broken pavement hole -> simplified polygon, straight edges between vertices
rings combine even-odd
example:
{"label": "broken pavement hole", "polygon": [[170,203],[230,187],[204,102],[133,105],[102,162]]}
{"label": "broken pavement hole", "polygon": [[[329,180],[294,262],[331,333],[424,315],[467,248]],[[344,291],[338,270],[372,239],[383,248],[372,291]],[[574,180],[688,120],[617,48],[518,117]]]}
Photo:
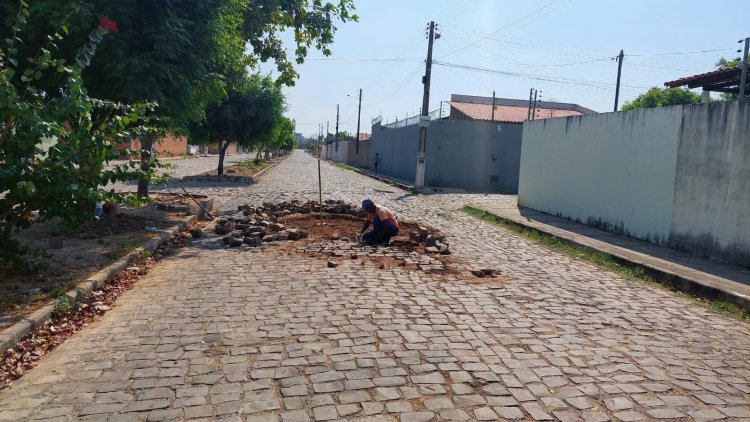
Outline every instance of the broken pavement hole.
{"label": "broken pavement hole", "polygon": [[[315,201],[304,202],[296,201],[277,203],[265,203],[259,207],[241,205],[234,215],[217,221],[215,231],[224,237],[219,241],[236,250],[265,250],[270,247],[283,252],[301,254],[321,260],[321,264],[331,268],[359,266],[373,266],[379,269],[398,269],[428,273],[450,275],[469,282],[475,282],[465,265],[450,256],[450,247],[447,237],[434,228],[408,220],[401,220],[399,234],[393,238],[388,246],[377,246],[358,244],[357,239],[365,221],[363,212],[356,206],[340,201],[327,200],[322,207],[323,214],[321,226],[320,205]],[[499,281],[496,270],[486,270],[487,281]]]}

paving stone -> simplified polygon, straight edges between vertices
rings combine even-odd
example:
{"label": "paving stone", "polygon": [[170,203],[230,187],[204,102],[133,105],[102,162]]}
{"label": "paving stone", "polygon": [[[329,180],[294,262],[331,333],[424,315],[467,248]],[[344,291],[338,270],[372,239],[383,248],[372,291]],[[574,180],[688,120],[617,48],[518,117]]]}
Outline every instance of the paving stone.
{"label": "paving stone", "polygon": [[242,412],[245,414],[249,414],[258,412],[265,411],[275,410],[280,408],[280,404],[278,400],[267,400],[263,401],[256,401],[252,402],[244,403],[242,407]]}
{"label": "paving stone", "polygon": [[739,418],[750,418],[750,407],[718,407],[718,410],[730,417]]}
{"label": "paving stone", "polygon": [[445,382],[445,379],[440,372],[434,372],[421,375],[411,375],[411,381],[416,384],[441,384]]}
{"label": "paving stone", "polygon": [[483,407],[474,410],[474,415],[477,420],[497,420],[498,416],[491,408]]}
{"label": "paving stone", "polygon": [[160,421],[183,420],[183,411],[180,409],[163,409],[149,412],[146,419],[148,421]]}
{"label": "paving stone", "polygon": [[385,407],[383,403],[377,402],[364,402],[359,404],[363,407],[363,413],[368,416],[371,415],[383,413]]}
{"label": "paving stone", "polygon": [[525,411],[529,413],[534,420],[553,420],[552,416],[548,414],[535,402],[526,402],[521,404],[521,406]]}
{"label": "paving stone", "polygon": [[336,406],[332,405],[323,406],[317,407],[313,409],[314,416],[316,421],[324,421],[333,420],[339,417],[337,411]]}
{"label": "paving stone", "polygon": [[630,409],[633,407],[633,403],[629,399],[625,397],[612,397],[604,400],[604,405],[611,411],[616,411]]}
{"label": "paving stone", "polygon": [[154,400],[145,400],[129,402],[123,409],[122,412],[126,413],[131,412],[136,412],[143,411],[166,408],[170,405],[170,401],[166,399],[156,399]]}
{"label": "paving stone", "polygon": [[360,390],[361,391],[356,391],[346,392],[339,394],[339,402],[342,404],[356,403],[369,401],[370,397],[368,393]]}
{"label": "paving stone", "polygon": [[688,411],[687,414],[697,421],[706,421],[721,420],[726,418],[727,416],[716,409],[704,409],[702,410]]}
{"label": "paving stone", "polygon": [[446,397],[433,397],[424,401],[424,405],[427,410],[432,411],[436,411],[444,409],[449,409],[454,408],[454,405],[450,398]]}
{"label": "paving stone", "polygon": [[686,417],[684,416],[686,415],[675,409],[665,408],[661,408],[657,409],[650,409],[645,412],[653,419],[674,419]]}
{"label": "paving stone", "polygon": [[386,403],[386,408],[390,413],[394,413],[411,412],[412,410],[412,406],[410,402],[404,401],[390,401]]}
{"label": "paving stone", "polygon": [[421,422],[430,421],[435,418],[435,414],[431,412],[404,412],[399,417],[399,421],[404,422]]}
{"label": "paving stone", "polygon": [[525,418],[523,411],[518,407],[495,407],[494,410],[500,417],[504,419],[517,420]]}
{"label": "paving stone", "polygon": [[306,411],[300,410],[295,410],[293,411],[283,412],[280,414],[282,422],[307,422],[311,420]]}
{"label": "paving stone", "polygon": [[581,416],[585,422],[603,422],[611,420],[605,413],[597,411],[591,412],[583,412]]}
{"label": "paving stone", "polygon": [[461,409],[449,409],[443,410],[439,413],[439,419],[447,421],[466,421],[471,419],[471,416],[465,411]]}
{"label": "paving stone", "polygon": [[356,413],[360,411],[360,409],[359,405],[355,404],[344,404],[340,405],[336,406],[338,412],[340,416],[344,417],[349,416]]}
{"label": "paving stone", "polygon": [[618,412],[613,415],[616,419],[627,422],[634,421],[646,420],[647,418],[645,415],[639,412],[631,410],[627,410],[629,411],[624,411]]}

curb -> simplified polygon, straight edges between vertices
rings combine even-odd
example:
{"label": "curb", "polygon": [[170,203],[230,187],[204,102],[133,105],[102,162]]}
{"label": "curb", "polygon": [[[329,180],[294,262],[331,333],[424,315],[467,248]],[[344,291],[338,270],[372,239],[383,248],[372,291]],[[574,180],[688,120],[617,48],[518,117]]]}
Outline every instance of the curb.
{"label": "curb", "polygon": [[276,166],[287,158],[289,157],[289,155],[285,155],[279,160],[278,160],[270,165],[259,172],[253,175],[253,178],[257,178],[259,177],[272,168]]}
{"label": "curb", "polygon": [[181,179],[184,182],[212,183],[210,182],[226,183],[251,184],[254,182],[253,177],[245,176],[186,176]]}
{"label": "curb", "polygon": [[[147,240],[144,244],[101,270],[87,277],[85,281],[79,283],[72,289],[65,294],[71,304],[75,303],[92,291],[100,287],[107,281],[111,279],[118,273],[128,267],[132,257],[144,251],[151,252],[180,232],[189,224],[197,220],[199,216],[193,215],[178,224],[167,229],[154,232],[158,237]],[[35,311],[18,322],[0,332],[0,351],[4,351],[14,347],[20,341],[35,329],[41,326],[51,318],[52,312],[57,302],[55,301]]]}
{"label": "curb", "polygon": [[[597,243],[602,243],[584,236],[566,235],[567,232],[562,229],[546,230],[542,227],[545,223],[529,224],[523,219],[515,219],[511,217],[498,214],[479,205],[469,205],[475,208],[517,227],[524,228],[553,237],[569,245],[586,250],[605,254],[619,264],[631,267],[637,266],[645,268],[655,281],[679,291],[703,298],[715,300],[722,300],[733,304],[750,312],[750,296],[732,288],[732,284],[744,285],[702,272],[701,276],[691,277],[674,270],[663,267],[646,259],[648,255],[627,250],[615,245],[607,248],[597,247]],[[643,254],[644,258],[636,257]]]}

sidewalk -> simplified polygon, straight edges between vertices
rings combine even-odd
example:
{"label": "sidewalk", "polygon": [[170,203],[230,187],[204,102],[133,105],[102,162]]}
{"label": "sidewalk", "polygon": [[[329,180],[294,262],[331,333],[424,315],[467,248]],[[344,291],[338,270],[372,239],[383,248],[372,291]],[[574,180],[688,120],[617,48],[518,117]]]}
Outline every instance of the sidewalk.
{"label": "sidewalk", "polygon": [[711,298],[725,300],[750,311],[750,270],[732,266],[701,258],[663,246],[620,235],[613,234],[596,228],[522,207],[512,206],[507,207],[477,203],[474,207],[514,224],[533,229],[556,237],[578,246],[603,252],[625,263],[636,264],[650,269],[658,280],[678,290]]}

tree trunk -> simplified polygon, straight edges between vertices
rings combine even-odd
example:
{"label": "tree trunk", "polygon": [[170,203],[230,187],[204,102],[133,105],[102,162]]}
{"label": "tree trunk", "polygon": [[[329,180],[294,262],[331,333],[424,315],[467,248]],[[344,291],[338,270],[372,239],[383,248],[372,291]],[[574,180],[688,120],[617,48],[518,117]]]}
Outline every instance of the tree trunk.
{"label": "tree trunk", "polygon": [[[144,135],[141,140],[141,163],[140,167],[143,172],[149,171],[155,137],[155,135]],[[138,188],[137,193],[139,197],[149,197],[149,184],[147,179],[142,178],[138,180]]]}
{"label": "tree trunk", "polygon": [[220,142],[219,153],[219,162],[218,166],[217,173],[218,176],[222,176],[224,171],[224,167],[223,164],[227,149],[228,149],[229,145],[229,141],[222,141]]}

